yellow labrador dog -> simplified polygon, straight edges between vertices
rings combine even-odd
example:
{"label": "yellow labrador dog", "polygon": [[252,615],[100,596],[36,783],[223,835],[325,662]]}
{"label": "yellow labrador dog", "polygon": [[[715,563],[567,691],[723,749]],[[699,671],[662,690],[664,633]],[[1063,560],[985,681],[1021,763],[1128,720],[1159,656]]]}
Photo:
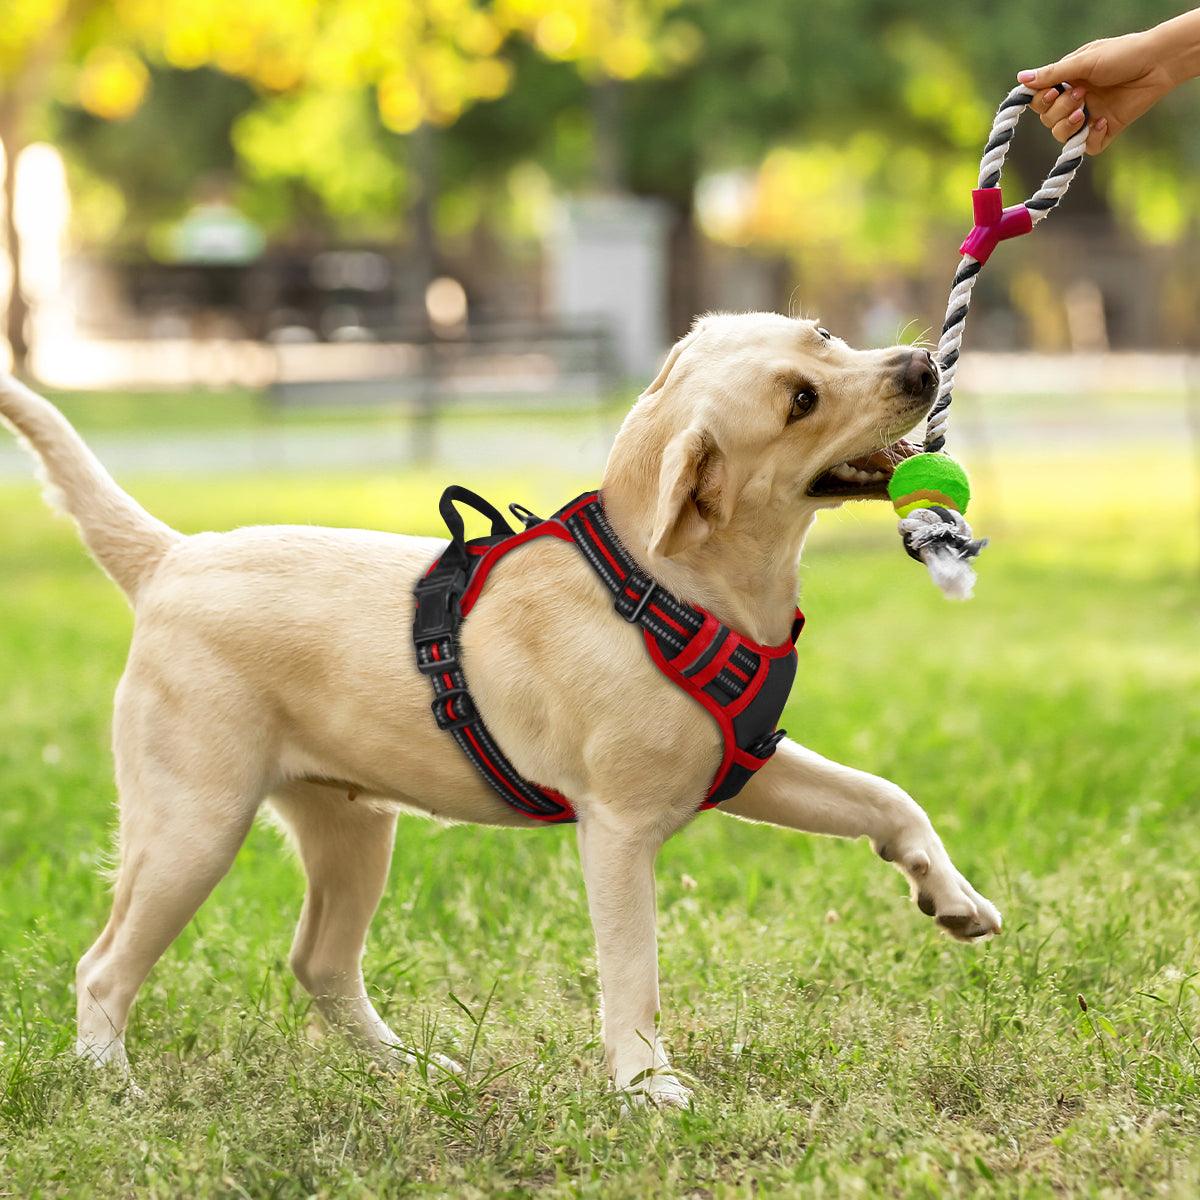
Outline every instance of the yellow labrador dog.
{"label": "yellow labrador dog", "polygon": [[[438,540],[359,530],[269,526],[183,537],[122,492],[56,408],[9,378],[0,377],[0,414],[37,453],[56,502],[75,519],[88,550],[130,599],[136,618],[129,660],[115,697],[114,750],[120,801],[120,859],[110,920],[77,969],[78,1052],[125,1071],[124,1029],[138,989],[153,966],[229,868],[260,806],[267,801],[294,841],[309,882],[290,961],[326,1018],[387,1061],[408,1057],[366,994],[360,964],[366,932],[385,885],[400,807],[447,819],[503,825],[528,823],[488,787],[431,716],[429,684],[415,669],[411,638],[413,583],[446,545]],[[706,316],[673,350],[618,432],[602,483],[610,524],[642,569],[660,584],[761,644],[782,644],[793,622],[799,554],[818,510],[850,498],[881,497],[902,436],[924,417],[936,392],[936,368],[925,350],[855,351],[813,322],[771,314]],[[578,841],[598,950],[606,1056],[615,1085],[644,1101],[678,1106],[689,1101],[659,1038],[653,865],[662,842],[691,821],[721,758],[721,740],[714,719],[654,667],[638,629],[613,615],[611,598],[575,546],[546,537],[501,560],[462,629],[461,652],[476,704],[519,773],[571,798],[579,814]],[[878,853],[906,873],[921,910],[963,941],[1000,931],[1000,914],[958,873],[924,811],[900,787],[786,741],[725,810],[741,817],[820,834],[870,839]]]}

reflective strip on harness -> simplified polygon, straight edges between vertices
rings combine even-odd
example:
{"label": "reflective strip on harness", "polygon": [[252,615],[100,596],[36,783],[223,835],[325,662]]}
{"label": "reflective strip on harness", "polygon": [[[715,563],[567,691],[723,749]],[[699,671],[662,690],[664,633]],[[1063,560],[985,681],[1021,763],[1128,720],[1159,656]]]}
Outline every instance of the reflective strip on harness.
{"label": "reflective strip on harness", "polygon": [[[789,641],[777,646],[762,646],[726,627],[707,611],[682,602],[643,573],[610,529],[599,493],[585,493],[544,522],[518,507],[514,509],[528,527],[515,533],[495,508],[463,487],[448,488],[440,505],[453,541],[415,586],[414,637],[418,669],[430,678],[434,694],[432,710],[439,727],[451,733],[460,748],[503,801],[531,819],[551,824],[576,820],[572,802],[555,790],[529,781],[519,774],[497,745],[473,702],[459,658],[458,628],[477,600],[493,567],[505,554],[539,537],[550,536],[573,542],[613,597],[617,615],[641,628],[649,656],[662,673],[712,714],[722,735],[722,761],[700,808],[711,807],[734,796],[769,759],[783,733],[775,728],[797,671],[795,641],[805,620],[797,608]],[[492,519],[493,533],[487,537],[465,541],[455,503],[467,503]]]}

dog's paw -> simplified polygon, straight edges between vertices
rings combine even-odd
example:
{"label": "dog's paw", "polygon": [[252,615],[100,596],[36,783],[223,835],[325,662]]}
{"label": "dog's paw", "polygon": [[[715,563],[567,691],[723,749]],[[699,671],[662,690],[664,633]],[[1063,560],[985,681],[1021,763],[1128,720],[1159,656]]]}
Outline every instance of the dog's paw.
{"label": "dog's paw", "polygon": [[125,1104],[134,1104],[146,1101],[147,1094],[131,1075],[122,1038],[113,1038],[99,1046],[81,1039],[76,1040],[74,1051],[77,1058],[93,1069],[95,1080],[119,1102]]}
{"label": "dog's paw", "polygon": [[390,1072],[415,1069],[433,1079],[449,1076],[460,1078],[465,1076],[465,1070],[456,1060],[436,1052],[415,1051],[398,1044],[387,1047],[386,1052],[379,1056],[378,1061],[381,1067]]}
{"label": "dog's paw", "polygon": [[93,1061],[94,1071],[89,1073],[98,1091],[115,1103],[124,1106],[133,1106],[148,1103],[148,1094],[133,1077],[124,1063],[118,1068],[110,1064],[97,1064]]}
{"label": "dog's paw", "polygon": [[931,870],[920,880],[913,880],[914,898],[921,912],[933,918],[940,928],[959,941],[972,942],[984,940],[1000,933],[1003,927],[1000,912],[968,882],[950,863],[945,869],[936,873]]}
{"label": "dog's paw", "polygon": [[445,1075],[460,1078],[466,1076],[465,1068],[455,1060],[445,1055],[439,1053],[423,1054],[409,1056],[411,1064],[423,1069],[427,1069],[430,1075]]}
{"label": "dog's paw", "polygon": [[998,934],[1002,931],[1001,915],[994,905],[979,893],[954,866],[936,836],[931,834],[927,845],[918,844],[895,854],[889,845],[877,846],[877,853],[886,861],[893,862],[909,879],[913,899],[922,913],[933,918],[940,928],[959,941],[977,942]]}
{"label": "dog's paw", "polygon": [[622,1113],[626,1114],[634,1107],[643,1108],[649,1106],[661,1109],[686,1109],[692,1106],[692,1093],[670,1070],[649,1071],[621,1090],[622,1100]]}

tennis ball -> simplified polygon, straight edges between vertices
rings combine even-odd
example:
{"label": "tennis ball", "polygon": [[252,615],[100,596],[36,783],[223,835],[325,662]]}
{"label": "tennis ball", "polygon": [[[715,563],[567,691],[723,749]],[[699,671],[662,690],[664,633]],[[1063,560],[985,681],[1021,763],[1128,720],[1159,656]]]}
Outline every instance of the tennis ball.
{"label": "tennis ball", "polygon": [[970,497],[969,480],[963,467],[954,460],[941,453],[923,453],[899,462],[888,484],[888,493],[898,514],[903,517],[916,509],[939,505],[965,515]]}

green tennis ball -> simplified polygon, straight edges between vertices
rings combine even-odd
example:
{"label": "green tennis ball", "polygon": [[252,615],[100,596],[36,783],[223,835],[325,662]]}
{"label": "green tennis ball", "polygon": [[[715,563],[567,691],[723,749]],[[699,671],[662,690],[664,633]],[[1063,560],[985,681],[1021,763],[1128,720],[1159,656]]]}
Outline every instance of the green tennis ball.
{"label": "green tennis ball", "polygon": [[888,484],[888,493],[898,514],[903,518],[915,509],[939,505],[965,515],[970,497],[970,489],[968,477],[962,465],[942,453],[922,453],[902,461],[896,467]]}

